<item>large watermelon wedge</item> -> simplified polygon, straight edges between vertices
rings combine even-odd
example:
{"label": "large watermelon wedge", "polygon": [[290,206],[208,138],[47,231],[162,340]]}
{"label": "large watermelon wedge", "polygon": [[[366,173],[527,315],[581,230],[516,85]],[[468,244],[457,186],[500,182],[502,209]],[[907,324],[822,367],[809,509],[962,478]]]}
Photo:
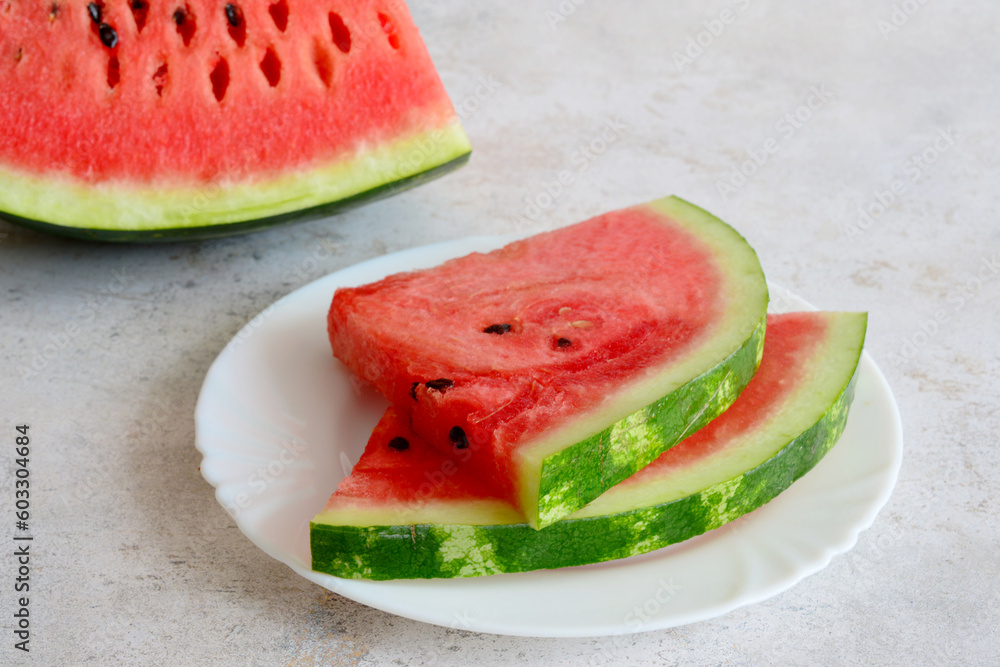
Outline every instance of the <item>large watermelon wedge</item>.
{"label": "large watermelon wedge", "polygon": [[0,215],[17,223],[68,235],[111,240],[150,240],[207,237],[242,232],[300,218],[327,214],[404,189],[454,168],[469,158],[470,146],[404,2],[365,0],[332,3],[315,0],[175,0],[57,0],[0,3]]}
{"label": "large watermelon wedge", "polygon": [[399,412],[408,414],[415,432],[444,453],[466,448],[479,477],[492,480],[537,528],[572,513],[639,469],[729,406],[752,376],[760,359],[768,292],[756,255],[744,239],[725,223],[689,203],[670,197],[525,239],[488,254],[475,253],[431,269],[392,276],[371,285],[337,290],[328,316],[334,354],[386,396]]}
{"label": "large watermelon wedge", "polygon": [[373,435],[358,463],[311,524],[312,568],[341,577],[370,579],[460,577],[588,564],[645,553],[712,530],[768,502],[813,467],[838,440],[847,419],[866,328],[865,314],[812,312],[769,316],[764,354],[758,373],[735,403],[717,419],[575,514],[538,531],[525,524],[499,491],[481,485],[458,453],[444,455],[414,435],[391,408]]}

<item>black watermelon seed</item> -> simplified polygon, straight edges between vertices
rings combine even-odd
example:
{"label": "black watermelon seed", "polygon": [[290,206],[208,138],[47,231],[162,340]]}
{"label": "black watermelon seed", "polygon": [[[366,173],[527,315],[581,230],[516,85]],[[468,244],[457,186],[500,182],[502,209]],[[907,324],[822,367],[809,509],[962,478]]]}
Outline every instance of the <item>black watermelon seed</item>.
{"label": "black watermelon seed", "polygon": [[418,382],[414,382],[411,384],[410,395],[413,400],[417,400],[416,391],[417,387],[421,384]]}
{"label": "black watermelon seed", "polygon": [[443,392],[447,389],[452,387],[455,383],[451,380],[446,378],[439,378],[441,379],[432,380],[425,383],[428,388]]}
{"label": "black watermelon seed", "polygon": [[389,441],[388,446],[392,449],[398,451],[404,451],[409,448],[409,444],[408,440],[402,437],[396,437]]}
{"label": "black watermelon seed", "polygon": [[483,329],[484,334],[485,333],[501,335],[507,333],[511,331],[511,325],[507,323],[501,324],[493,324]]}
{"label": "black watermelon seed", "polygon": [[87,7],[90,17],[95,24],[100,24],[102,21],[102,11],[101,7],[97,3],[91,2]]}
{"label": "black watermelon seed", "polygon": [[227,3],[225,7],[225,13],[229,24],[233,27],[239,27],[241,18],[239,10],[233,3]]}
{"label": "black watermelon seed", "polygon": [[450,428],[449,435],[449,439],[457,449],[465,449],[469,447],[469,441],[463,429],[458,426]]}
{"label": "black watermelon seed", "polygon": [[173,20],[177,26],[181,26],[185,23],[186,17],[186,13],[184,9],[177,9],[173,15]]}
{"label": "black watermelon seed", "polygon": [[106,23],[101,23],[99,27],[99,32],[101,41],[107,48],[115,48],[118,42],[118,35],[114,28]]}
{"label": "black watermelon seed", "polygon": [[49,17],[50,20],[54,20],[58,16],[59,10],[59,6],[56,2],[52,2],[50,6],[50,10]]}
{"label": "black watermelon seed", "polygon": [[561,337],[555,342],[559,348],[566,348],[572,346],[572,341],[566,338]]}

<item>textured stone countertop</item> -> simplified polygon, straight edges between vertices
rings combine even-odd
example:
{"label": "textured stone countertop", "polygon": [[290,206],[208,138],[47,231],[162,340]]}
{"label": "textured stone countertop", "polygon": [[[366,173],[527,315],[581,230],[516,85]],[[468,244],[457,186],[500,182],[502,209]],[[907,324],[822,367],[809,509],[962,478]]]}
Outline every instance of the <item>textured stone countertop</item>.
{"label": "textured stone countertop", "polygon": [[[27,657],[12,648],[14,558],[0,558],[0,663],[49,665],[660,664],[997,664],[1000,647],[1000,416],[1000,223],[1000,4],[983,0],[827,3],[727,2],[506,2],[434,0],[413,5],[414,15],[475,147],[471,162],[462,170],[408,193],[329,219],[229,239],[153,246],[103,245],[63,240],[0,223],[0,391],[4,474],[0,504],[8,544],[13,528],[14,425],[29,423],[33,442],[32,651]],[[223,513],[199,471],[192,414],[207,368],[229,339],[255,314],[308,280],[385,253],[464,236],[549,228],[672,193],[704,206],[739,229],[757,249],[768,277],[821,308],[870,311],[868,351],[889,379],[902,413],[906,451],[895,492],[855,548],[787,591],[707,622],[620,638],[549,639],[508,637],[433,626],[380,612],[323,590],[258,550]],[[563,170],[572,176],[559,192],[547,192]],[[22,371],[43,356],[42,368],[25,378]]]}

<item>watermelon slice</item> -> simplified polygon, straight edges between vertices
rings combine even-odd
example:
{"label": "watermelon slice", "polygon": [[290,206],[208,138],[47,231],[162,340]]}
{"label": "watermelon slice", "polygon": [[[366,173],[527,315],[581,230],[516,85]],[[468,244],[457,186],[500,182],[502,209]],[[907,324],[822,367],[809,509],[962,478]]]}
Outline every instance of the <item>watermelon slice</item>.
{"label": "watermelon slice", "polygon": [[594,563],[648,552],[712,530],[768,502],[813,467],[839,439],[847,418],[866,327],[866,314],[809,312],[769,316],[764,354],[758,373],[732,407],[708,425],[575,514],[540,531],[528,526],[498,490],[481,484],[458,452],[448,456],[409,432],[404,418],[390,408],[371,438],[361,459],[311,524],[312,568],[341,577],[376,579],[474,576]]}
{"label": "watermelon slice", "polygon": [[401,414],[408,414],[414,431],[444,454],[464,449],[478,477],[498,485],[505,499],[518,506],[532,526],[542,527],[571,513],[635,472],[728,407],[751,378],[760,360],[768,292],[757,257],[746,241],[729,226],[695,206],[673,197],[600,216],[582,223],[520,241],[486,255],[476,253],[424,271],[395,275],[370,285],[337,290],[328,316],[334,354],[385,395]]}
{"label": "watermelon slice", "polygon": [[304,217],[324,215],[406,188],[452,169],[467,160],[471,148],[404,2],[287,0],[250,1],[60,0],[53,2],[4,2],[0,14],[0,189],[0,216],[21,224],[68,235],[115,240],[207,237],[246,231]]}

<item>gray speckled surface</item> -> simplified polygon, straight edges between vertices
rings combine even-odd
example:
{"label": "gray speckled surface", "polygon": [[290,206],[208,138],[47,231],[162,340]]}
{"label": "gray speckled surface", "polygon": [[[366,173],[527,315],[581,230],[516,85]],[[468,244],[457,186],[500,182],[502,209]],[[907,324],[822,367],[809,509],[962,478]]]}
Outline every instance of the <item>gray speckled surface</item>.
{"label": "gray speckled surface", "polygon": [[[364,664],[995,664],[1000,643],[1000,492],[998,488],[1000,277],[998,110],[1000,106],[1000,5],[983,1],[839,3],[713,2],[463,2],[439,0],[414,6],[414,14],[476,148],[468,167],[428,186],[338,217],[229,240],[149,247],[106,246],[66,241],[0,224],[0,374],[4,443],[12,444],[14,423],[30,423],[33,442],[32,653],[24,657],[11,648],[13,559],[0,558],[0,663],[317,665]],[[319,589],[256,549],[223,514],[198,471],[192,414],[204,373],[228,339],[265,306],[310,279],[386,252],[467,235],[551,227],[670,193],[680,194],[732,223],[756,246],[769,277],[822,308],[871,311],[868,350],[885,371],[900,403],[907,449],[895,494],[852,552],[775,598],[696,625],[614,639],[524,639],[434,627],[377,611]],[[675,59],[728,7],[733,20],[687,63]],[[0,514],[11,524],[13,449],[4,445]],[[608,120],[621,126],[600,154],[587,159],[578,149],[599,136]],[[730,180],[742,162],[770,146],[772,154],[744,183]],[[542,195],[563,169],[572,180],[553,200]],[[886,210],[874,206],[897,181],[897,192]],[[800,128],[781,122],[799,109]],[[873,208],[870,220],[859,219],[858,207]]]}

